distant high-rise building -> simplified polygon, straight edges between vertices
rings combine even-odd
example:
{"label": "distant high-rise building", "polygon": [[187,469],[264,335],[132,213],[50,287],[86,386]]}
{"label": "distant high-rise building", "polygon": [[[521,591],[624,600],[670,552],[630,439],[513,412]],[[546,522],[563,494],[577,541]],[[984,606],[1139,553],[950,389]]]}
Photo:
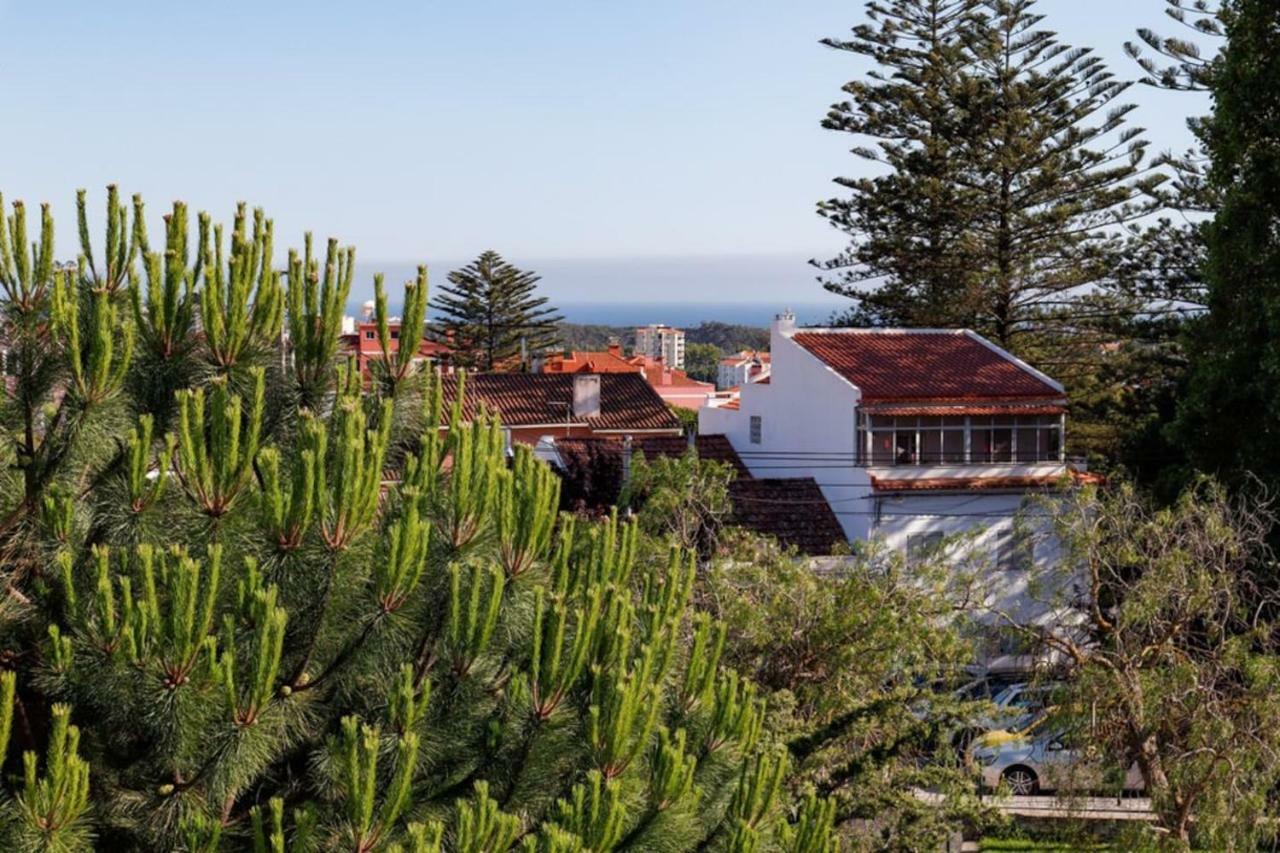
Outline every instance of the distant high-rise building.
{"label": "distant high-rise building", "polygon": [[685,362],[685,333],[681,330],[662,324],[650,324],[649,326],[636,329],[635,355],[647,356],[655,360],[662,360],[667,367],[683,369]]}

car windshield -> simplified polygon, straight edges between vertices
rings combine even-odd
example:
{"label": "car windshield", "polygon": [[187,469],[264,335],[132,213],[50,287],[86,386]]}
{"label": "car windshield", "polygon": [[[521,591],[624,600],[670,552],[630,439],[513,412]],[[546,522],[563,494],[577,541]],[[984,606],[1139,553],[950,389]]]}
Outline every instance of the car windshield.
{"label": "car windshield", "polygon": [[1012,698],[1020,691],[1024,689],[1025,685],[1019,684],[1015,684],[1007,687],[997,693],[992,700],[995,705],[1003,707],[1008,704]]}

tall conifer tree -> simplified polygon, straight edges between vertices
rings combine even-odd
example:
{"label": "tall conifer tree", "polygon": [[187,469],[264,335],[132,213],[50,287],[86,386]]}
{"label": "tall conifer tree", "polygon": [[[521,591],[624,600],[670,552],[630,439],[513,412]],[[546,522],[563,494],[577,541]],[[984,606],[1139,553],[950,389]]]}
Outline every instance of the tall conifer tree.
{"label": "tall conifer tree", "polygon": [[540,278],[534,272],[522,270],[507,262],[495,251],[484,252],[467,266],[449,273],[448,284],[441,288],[442,293],[433,299],[432,306],[438,313],[437,334],[454,348],[456,363],[486,371],[508,368],[520,357],[544,351],[554,345],[558,338],[555,324],[562,319],[548,303],[548,298],[536,296],[536,286]]}
{"label": "tall conifer tree", "polygon": [[1213,113],[1203,124],[1204,142],[1211,159],[1208,181],[1220,204],[1214,219],[1205,229],[1208,313],[1192,329],[1189,344],[1192,369],[1177,424],[1177,434],[1192,459],[1204,468],[1234,473],[1253,471],[1272,487],[1280,483],[1280,241],[1276,225],[1280,220],[1280,104],[1280,7],[1266,0],[1231,0],[1222,7],[1227,43],[1209,84],[1214,101]]}
{"label": "tall conifer tree", "polygon": [[1040,338],[1079,330],[1081,321],[1106,313],[1085,298],[1090,287],[1106,282],[1113,273],[1117,243],[1113,228],[1144,213],[1139,197],[1143,143],[1140,129],[1123,127],[1131,106],[1114,103],[1129,85],[1114,78],[1092,51],[1062,45],[1041,23],[1032,0],[986,0],[976,3],[905,0],[892,4],[868,3],[870,23],[855,29],[852,41],[827,44],[868,56],[879,65],[845,87],[854,98],[833,108],[824,125],[871,140],[854,153],[889,166],[889,174],[862,180],[838,179],[852,191],[848,198],[822,203],[819,211],[854,239],[849,251],[826,266],[846,269],[842,280],[827,285],[855,299],[857,320],[916,325],[964,325],[986,334],[1005,347],[1024,353]]}
{"label": "tall conifer tree", "polygon": [[850,323],[880,325],[957,325],[969,313],[964,304],[974,263],[966,228],[976,215],[974,193],[960,183],[963,143],[974,131],[968,100],[972,92],[967,79],[978,0],[899,0],[867,4],[868,22],[854,28],[850,39],[825,39],[821,44],[867,58],[876,64],[864,79],[852,80],[843,87],[850,99],[832,105],[822,127],[851,134],[860,142],[851,152],[862,161],[887,170],[873,176],[836,178],[836,183],[851,192],[819,203],[819,213],[852,239],[846,251],[820,266],[836,275],[825,282],[828,290],[854,299],[855,307],[845,319]]}

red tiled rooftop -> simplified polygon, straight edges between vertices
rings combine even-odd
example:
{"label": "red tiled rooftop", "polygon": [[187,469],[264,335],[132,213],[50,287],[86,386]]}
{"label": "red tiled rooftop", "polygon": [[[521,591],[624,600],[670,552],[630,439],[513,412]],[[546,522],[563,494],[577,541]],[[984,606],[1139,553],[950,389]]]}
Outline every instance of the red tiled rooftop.
{"label": "red tiled rooftop", "polygon": [[[600,375],[600,415],[588,419],[566,414],[566,407],[573,403],[574,374],[486,373],[468,374],[465,379],[464,418],[471,419],[480,406],[499,412],[504,426],[585,424],[596,430],[618,431],[633,430],[680,430],[680,423],[665,403],[638,372],[629,374],[609,373]],[[442,376],[446,408],[455,396],[458,379],[457,375]]]}
{"label": "red tiled rooftop", "polygon": [[[723,463],[731,467],[739,479],[751,479],[751,474],[725,435],[700,435],[695,438],[695,448],[700,459]],[[647,459],[655,459],[661,457],[681,457],[689,451],[688,439],[684,436],[649,436],[636,436],[632,443],[633,451],[644,454]],[[555,438],[556,448],[573,452],[578,449],[591,447],[604,452],[620,454],[623,446],[623,437],[606,436],[602,437],[577,437]]]}
{"label": "red tiled rooftop", "polygon": [[571,373],[575,372],[598,373],[637,373],[641,369],[638,365],[616,353],[607,351],[573,351],[567,355],[550,357],[544,368],[545,373]]}
{"label": "red tiled rooftop", "polygon": [[792,339],[862,391],[864,401],[1061,399],[1063,392],[1007,356],[1002,355],[970,333],[959,331],[886,330],[826,330],[797,332]]}
{"label": "red tiled rooftop", "polygon": [[831,554],[837,544],[846,541],[839,521],[814,479],[809,478],[737,479],[730,484],[730,496],[733,506],[732,521],[742,527],[776,538],[781,544],[794,547],[804,554],[819,556]]}

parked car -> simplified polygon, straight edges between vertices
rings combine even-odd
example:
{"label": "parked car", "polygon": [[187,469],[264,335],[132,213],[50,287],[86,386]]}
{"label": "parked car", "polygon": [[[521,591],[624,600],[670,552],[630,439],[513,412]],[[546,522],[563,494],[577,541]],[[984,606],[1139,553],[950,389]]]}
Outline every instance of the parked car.
{"label": "parked car", "polygon": [[[1048,715],[1043,715],[1021,732],[976,745],[970,754],[980,773],[982,786],[992,791],[1004,785],[1012,795],[1025,796],[1061,790],[1094,791],[1107,787],[1105,776],[1094,747],[1079,745],[1074,737],[1062,729],[1049,729],[1045,722],[1050,719]],[[1126,791],[1142,791],[1144,782],[1135,762],[1127,769],[1122,787]]]}
{"label": "parked car", "polygon": [[994,694],[991,699],[992,709],[990,713],[973,720],[956,732],[952,739],[953,746],[963,754],[988,733],[1002,731],[1018,732],[1042,715],[1059,686],[1056,682],[1040,683],[1016,682],[1008,685]]}

